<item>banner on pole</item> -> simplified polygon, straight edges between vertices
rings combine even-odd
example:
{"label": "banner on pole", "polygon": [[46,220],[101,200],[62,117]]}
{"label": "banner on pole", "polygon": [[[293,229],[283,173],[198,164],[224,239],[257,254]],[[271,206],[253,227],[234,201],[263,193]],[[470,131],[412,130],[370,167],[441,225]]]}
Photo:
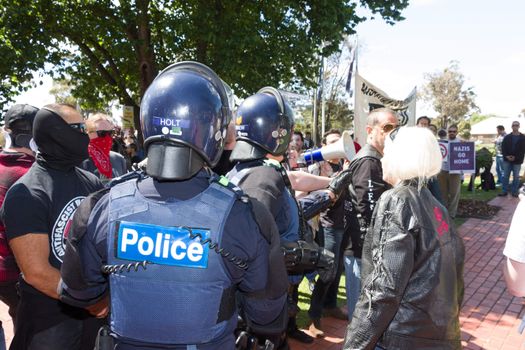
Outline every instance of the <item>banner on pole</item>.
{"label": "banner on pole", "polygon": [[355,97],[354,120],[354,140],[362,145],[366,144],[366,123],[368,114],[375,109],[385,107],[389,108],[397,112],[399,120],[399,125],[415,125],[416,105],[417,90],[415,86],[406,99],[402,100],[396,100],[391,98],[384,92],[360,76],[359,72],[355,72]]}

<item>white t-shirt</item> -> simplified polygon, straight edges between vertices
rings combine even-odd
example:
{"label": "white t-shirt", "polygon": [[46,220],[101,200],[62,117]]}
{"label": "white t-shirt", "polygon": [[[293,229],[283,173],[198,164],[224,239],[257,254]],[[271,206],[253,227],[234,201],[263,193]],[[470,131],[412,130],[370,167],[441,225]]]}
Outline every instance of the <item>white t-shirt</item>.
{"label": "white t-shirt", "polygon": [[514,213],[507,238],[503,254],[507,257],[513,260],[521,263],[525,263],[525,196],[520,195],[520,201]]}

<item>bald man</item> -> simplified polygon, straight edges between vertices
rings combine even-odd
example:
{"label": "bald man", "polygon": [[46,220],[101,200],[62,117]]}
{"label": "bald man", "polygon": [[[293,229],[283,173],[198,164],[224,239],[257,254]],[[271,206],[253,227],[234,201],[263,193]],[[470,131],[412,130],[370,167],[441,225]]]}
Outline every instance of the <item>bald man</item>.
{"label": "bald man", "polygon": [[97,327],[93,326],[93,332],[86,338],[82,339],[82,332],[92,320],[87,310],[72,307],[61,303],[58,299],[57,289],[59,284],[62,259],[72,217],[80,202],[89,194],[102,188],[102,183],[92,174],[77,167],[88,155],[89,139],[82,116],[73,106],[62,104],[52,104],[40,109],[36,115],[33,126],[33,137],[39,148],[35,163],[28,172],[13,185],[7,193],[0,213],[9,243],[22,274],[20,280],[20,301],[16,323],[17,329],[10,349],[48,350],[72,350],[93,348]]}

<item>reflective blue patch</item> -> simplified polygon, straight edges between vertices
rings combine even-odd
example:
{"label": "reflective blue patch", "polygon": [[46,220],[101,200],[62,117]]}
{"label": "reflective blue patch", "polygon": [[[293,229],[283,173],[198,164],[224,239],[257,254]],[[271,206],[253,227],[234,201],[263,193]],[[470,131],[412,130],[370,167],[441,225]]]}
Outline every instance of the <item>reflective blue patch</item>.
{"label": "reflective blue patch", "polygon": [[167,227],[148,224],[121,221],[117,231],[118,243],[116,251],[117,258],[126,260],[139,261],[148,261],[158,264],[196,268],[207,268],[209,248],[208,244],[202,245],[200,241],[210,237],[210,231],[206,229],[191,229],[194,234],[199,234],[202,238],[191,239],[187,228],[179,227]]}
{"label": "reflective blue patch", "polygon": [[174,119],[157,117],[153,117],[153,125],[158,126],[186,128],[189,128],[191,124],[189,120],[185,119]]}

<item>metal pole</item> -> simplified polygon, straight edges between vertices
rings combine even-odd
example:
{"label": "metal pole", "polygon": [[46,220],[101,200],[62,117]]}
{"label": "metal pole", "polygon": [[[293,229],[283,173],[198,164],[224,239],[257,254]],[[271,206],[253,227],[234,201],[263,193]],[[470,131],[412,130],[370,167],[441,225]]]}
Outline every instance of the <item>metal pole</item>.
{"label": "metal pole", "polygon": [[324,135],[325,131],[325,109],[324,88],[324,57],[321,57],[321,64],[319,80],[319,96],[321,107],[321,134],[320,136]]}
{"label": "metal pole", "polygon": [[318,131],[319,109],[319,103],[321,103],[323,92],[323,86],[324,64],[324,59],[325,58],[321,57],[321,63],[319,71],[318,84],[315,92],[314,101],[313,117],[312,134],[314,145],[317,146],[318,144]]}

